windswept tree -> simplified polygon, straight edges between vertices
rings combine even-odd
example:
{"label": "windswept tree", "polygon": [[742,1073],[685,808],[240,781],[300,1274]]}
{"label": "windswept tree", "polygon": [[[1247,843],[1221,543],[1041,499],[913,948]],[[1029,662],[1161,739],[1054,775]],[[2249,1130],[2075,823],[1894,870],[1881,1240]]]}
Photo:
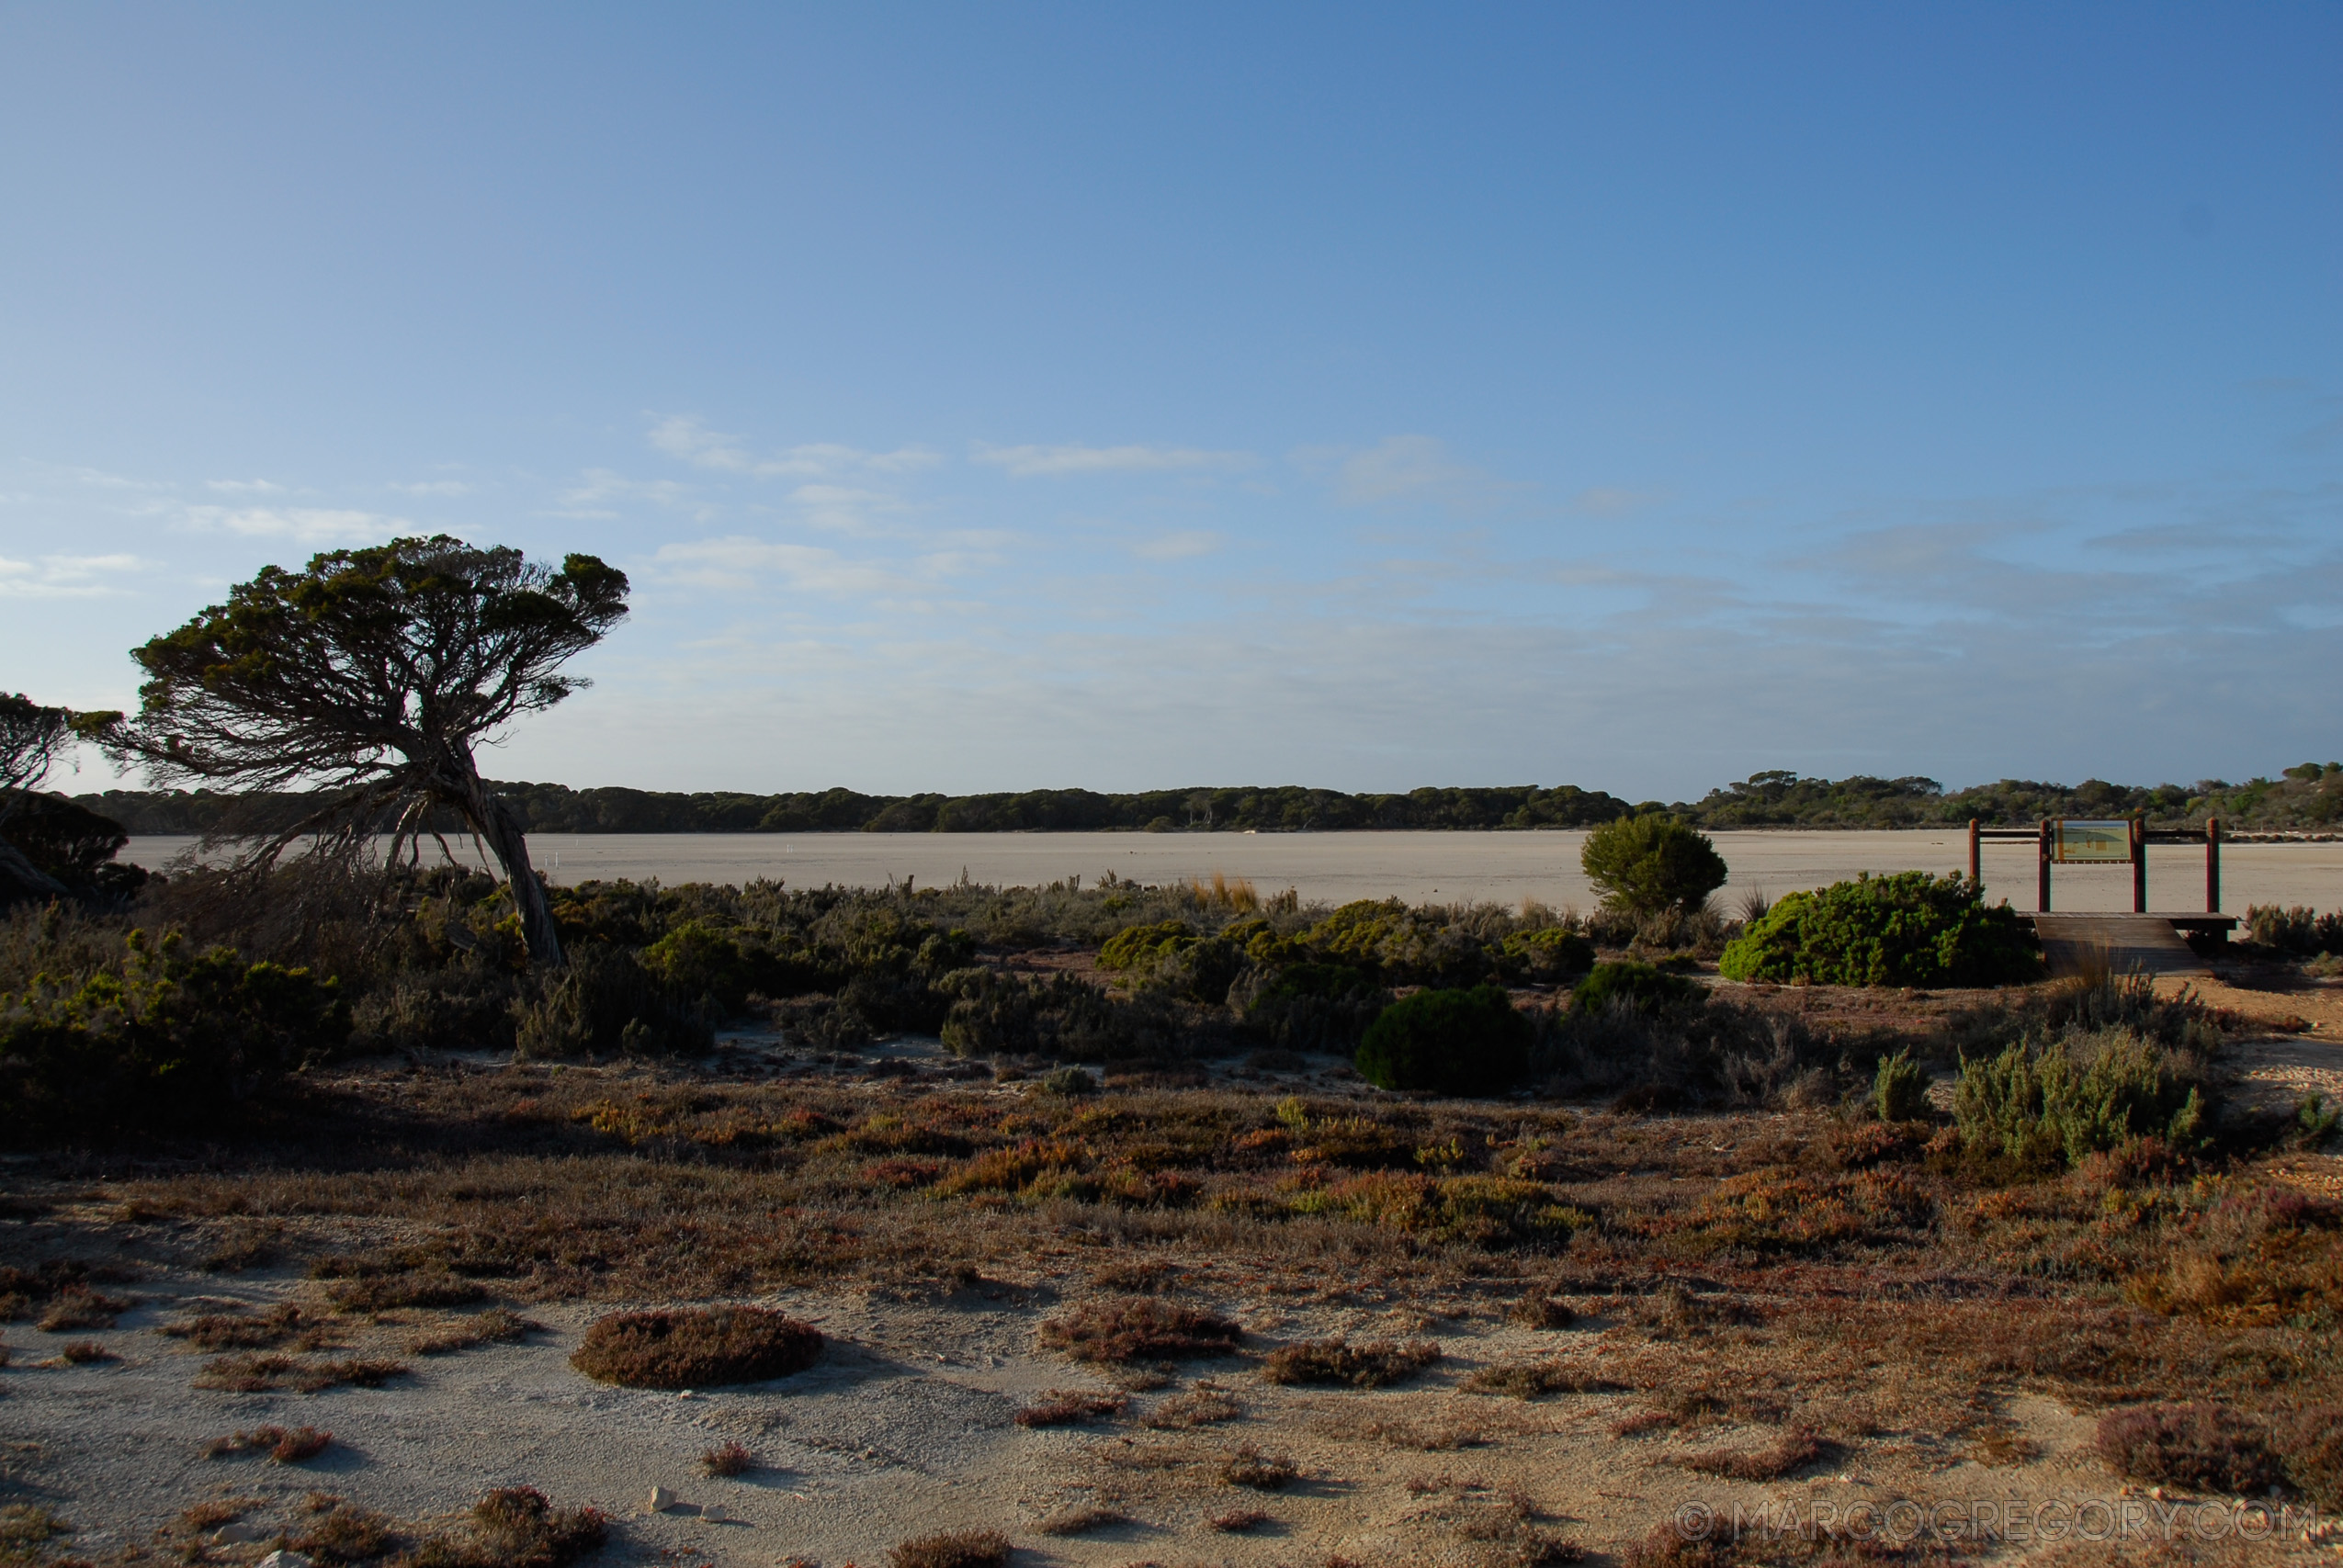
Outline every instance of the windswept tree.
{"label": "windswept tree", "polygon": [[[67,748],[77,739],[96,737],[121,716],[114,713],[80,714],[64,707],[40,705],[21,694],[0,694],[0,833],[10,833],[12,819],[19,818],[28,807],[38,809],[43,803],[31,795]],[[35,864],[17,844],[0,839],[0,908],[21,897],[47,898],[64,894],[64,886]]]}
{"label": "windswept tree", "polygon": [[473,752],[520,715],[549,707],[588,683],[560,667],[598,641],[627,615],[628,578],[593,556],[569,554],[558,573],[508,547],[479,548],[445,536],[318,555],[300,572],[270,566],[181,627],[132,651],[147,674],[139,714],[113,729],[110,743],[160,783],[197,781],[240,791],[311,791],[316,807],[259,840],[250,860],[265,864],[302,837],[335,838],[346,846],[389,823],[391,858],[411,857],[442,812],[454,814],[495,859],[508,880],[533,963],[559,965],[562,953],[548,901],[530,864],[521,816],[483,783]]}
{"label": "windswept tree", "polygon": [[40,705],[23,694],[0,693],[0,821],[4,821],[23,793],[37,786],[72,741],[97,732],[118,717],[118,714],[77,714],[66,707]]}

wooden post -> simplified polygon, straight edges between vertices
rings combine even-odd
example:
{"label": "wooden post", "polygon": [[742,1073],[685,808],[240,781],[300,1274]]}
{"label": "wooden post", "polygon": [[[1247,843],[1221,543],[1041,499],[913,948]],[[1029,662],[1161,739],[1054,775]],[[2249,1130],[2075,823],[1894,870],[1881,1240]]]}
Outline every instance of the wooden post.
{"label": "wooden post", "polygon": [[2132,823],[2131,843],[2132,847],[2134,913],[2147,912],[2147,831],[2144,817],[2135,817]]}
{"label": "wooden post", "polygon": [[2054,825],[2051,819],[2043,819],[2040,825],[2038,845],[2038,871],[2037,912],[2050,913],[2052,903],[2052,866]]}
{"label": "wooden post", "polygon": [[2219,913],[2221,907],[2220,860],[2219,856],[2220,834],[2217,818],[2209,818],[2206,826],[2206,913]]}
{"label": "wooden post", "polygon": [[1979,819],[1972,818],[1968,824],[1968,856],[1969,876],[1974,887],[1981,890],[1981,842]]}

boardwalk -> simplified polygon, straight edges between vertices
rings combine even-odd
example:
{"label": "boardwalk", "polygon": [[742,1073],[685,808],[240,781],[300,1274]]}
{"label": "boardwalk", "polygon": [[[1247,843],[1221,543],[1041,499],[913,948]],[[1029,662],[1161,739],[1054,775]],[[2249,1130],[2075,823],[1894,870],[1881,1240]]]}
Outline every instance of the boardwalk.
{"label": "boardwalk", "polygon": [[2139,970],[2156,975],[2211,977],[2205,963],[2189,946],[2166,915],[2119,913],[2051,913],[2033,916],[2052,976],[2076,975],[2097,965],[2103,950],[2105,964],[2116,975]]}

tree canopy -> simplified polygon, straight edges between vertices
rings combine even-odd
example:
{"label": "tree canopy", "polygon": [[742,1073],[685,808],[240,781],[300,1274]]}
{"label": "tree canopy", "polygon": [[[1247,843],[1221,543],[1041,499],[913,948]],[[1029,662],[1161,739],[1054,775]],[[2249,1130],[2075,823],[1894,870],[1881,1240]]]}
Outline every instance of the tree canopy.
{"label": "tree canopy", "polygon": [[498,861],[508,878],[533,959],[557,964],[561,952],[547,902],[527,859],[524,820],[481,781],[473,750],[519,716],[552,706],[588,683],[560,666],[598,641],[627,615],[628,578],[593,556],[569,554],[558,572],[507,547],[480,547],[443,536],[317,555],[300,571],[271,566],[177,629],[132,650],[146,674],[139,714],[112,731],[112,745],[162,783],[200,780],[243,791],[312,790],[315,809],[260,838],[255,857],[272,858],[296,839],[311,835],[363,836],[386,818],[393,824],[391,854],[411,853],[436,807],[451,809]]}

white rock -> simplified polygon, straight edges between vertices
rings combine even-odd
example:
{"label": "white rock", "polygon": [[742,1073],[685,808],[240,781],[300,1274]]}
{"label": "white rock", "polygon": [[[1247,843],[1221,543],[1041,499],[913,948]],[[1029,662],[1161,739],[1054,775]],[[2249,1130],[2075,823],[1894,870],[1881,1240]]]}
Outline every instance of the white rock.
{"label": "white rock", "polygon": [[728,1510],[721,1504],[709,1504],[702,1506],[700,1513],[701,1518],[708,1522],[719,1523],[727,1522],[730,1517]]}
{"label": "white rock", "polygon": [[312,1560],[306,1555],[287,1550],[280,1549],[272,1551],[261,1559],[258,1568],[314,1568]]}
{"label": "white rock", "polygon": [[676,1501],[675,1494],[662,1485],[654,1485],[651,1490],[648,1506],[651,1512],[661,1512],[672,1506]]}

